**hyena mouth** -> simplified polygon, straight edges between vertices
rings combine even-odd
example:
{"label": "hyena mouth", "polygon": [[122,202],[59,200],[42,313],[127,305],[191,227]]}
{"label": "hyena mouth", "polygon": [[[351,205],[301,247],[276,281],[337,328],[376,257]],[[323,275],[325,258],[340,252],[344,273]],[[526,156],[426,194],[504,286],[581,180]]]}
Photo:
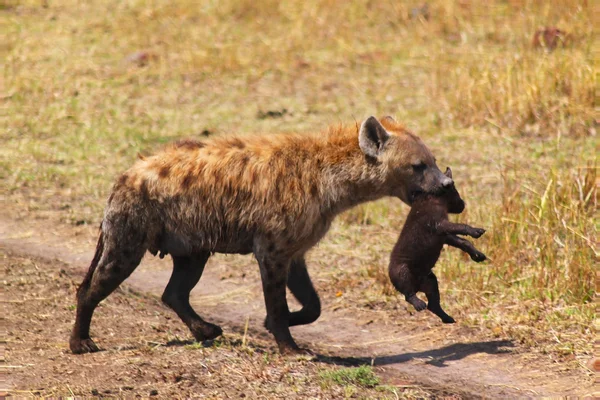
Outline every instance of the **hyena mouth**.
{"label": "hyena mouth", "polygon": [[436,196],[440,196],[444,194],[450,189],[449,187],[439,186],[432,190],[431,194],[435,195]]}
{"label": "hyena mouth", "polygon": [[411,204],[421,195],[425,193],[424,191],[420,190],[414,190],[409,193],[409,201]]}

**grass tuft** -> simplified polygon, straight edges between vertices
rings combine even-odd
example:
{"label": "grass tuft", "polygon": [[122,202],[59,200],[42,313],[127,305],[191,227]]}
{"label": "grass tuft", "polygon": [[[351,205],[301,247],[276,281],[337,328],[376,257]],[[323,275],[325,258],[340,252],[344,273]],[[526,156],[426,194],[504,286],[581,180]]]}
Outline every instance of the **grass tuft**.
{"label": "grass tuft", "polygon": [[363,365],[359,367],[354,367],[342,368],[335,370],[324,371],[319,374],[320,378],[324,386],[326,386],[332,383],[343,386],[352,385],[367,388],[374,388],[378,386],[380,381],[370,366]]}
{"label": "grass tuft", "polygon": [[494,261],[494,277],[508,286],[517,286],[525,297],[535,297],[541,300],[555,301],[559,299],[580,304],[591,303],[595,291],[593,259],[598,256],[595,241],[597,230],[593,216],[597,209],[597,166],[589,164],[574,175],[557,171],[553,171],[545,177],[545,182],[531,182],[525,184],[505,175],[502,203],[494,218],[492,233],[490,239],[491,257]]}

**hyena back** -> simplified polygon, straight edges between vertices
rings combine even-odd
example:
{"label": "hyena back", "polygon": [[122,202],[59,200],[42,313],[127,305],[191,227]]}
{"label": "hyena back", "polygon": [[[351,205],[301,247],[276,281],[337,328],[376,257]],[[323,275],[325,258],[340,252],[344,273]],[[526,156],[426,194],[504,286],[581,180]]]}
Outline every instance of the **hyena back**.
{"label": "hyena back", "polygon": [[[274,336],[281,353],[299,350],[289,331],[290,326],[311,323],[320,316],[320,301],[307,272],[304,254],[324,236],[336,215],[357,204],[387,196],[396,196],[409,205],[415,192],[438,192],[453,182],[438,169],[431,153],[418,137],[407,131],[388,117],[380,120],[370,117],[357,128],[332,128],[319,135],[284,135],[217,138],[203,142],[183,141],[170,146],[156,155],[142,159],[120,177],[114,186],[105,211],[95,256],[87,274],[78,290],[76,319],[70,340],[70,348],[75,354],[99,350],[88,334],[95,307],[122,283],[137,267],[146,251],[163,256],[170,253],[173,260],[173,273],[161,299],[177,313],[198,341],[215,338],[222,333],[221,328],[202,319],[189,305],[189,293],[199,280],[211,253],[253,253],[259,263],[267,312],[266,326]],[[299,311],[290,312],[286,300],[286,285],[303,306]]]}

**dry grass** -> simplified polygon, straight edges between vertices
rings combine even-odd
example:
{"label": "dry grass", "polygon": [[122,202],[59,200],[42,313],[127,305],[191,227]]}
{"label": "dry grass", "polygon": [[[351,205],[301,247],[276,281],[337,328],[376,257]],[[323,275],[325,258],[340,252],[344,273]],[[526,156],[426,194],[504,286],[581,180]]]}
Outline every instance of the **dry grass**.
{"label": "dry grass", "polygon": [[[591,51],[593,39],[590,15],[592,11],[585,3],[564,1],[542,4],[525,1],[514,1],[507,4],[496,3],[492,5],[463,3],[456,14],[456,22],[450,27],[442,27],[447,43],[442,42],[434,57],[434,70],[429,90],[440,112],[441,121],[456,121],[465,126],[490,124],[509,134],[564,135],[588,135],[593,123],[593,110],[595,102],[593,57]],[[533,31],[545,26],[558,26],[570,36],[555,51],[549,52],[532,46]]]}
{"label": "dry grass", "polygon": [[[2,43],[3,72],[0,161],[0,177],[12,210],[28,216],[51,217],[70,223],[98,223],[112,179],[135,159],[137,152],[150,152],[174,138],[240,132],[307,131],[342,121],[350,123],[371,114],[392,114],[419,133],[434,150],[442,165],[452,165],[468,209],[460,219],[489,229],[478,244],[493,260],[485,265],[474,264],[455,251],[446,251],[438,267],[445,299],[466,324],[480,327],[484,333],[513,336],[553,354],[584,356],[591,353],[594,287],[594,264],[597,260],[597,147],[594,88],[596,71],[593,63],[592,4],[586,1],[430,1],[426,11],[409,2],[393,2],[309,0],[304,2],[232,1],[195,3],[188,1],[108,1],[78,2],[63,0],[44,3],[36,1],[4,1],[0,10],[0,22],[7,40]],[[350,292],[363,279],[380,282],[359,294],[395,301],[386,276],[387,257],[401,227],[406,210],[398,201],[388,199],[351,210],[342,216],[328,237],[310,256],[317,275]],[[551,52],[531,47],[534,31],[545,26],[556,26],[570,34],[569,42]],[[263,118],[266,111],[288,110],[280,118]],[[127,57],[142,50],[147,58]]]}
{"label": "dry grass", "polygon": [[[581,169],[577,175],[553,172],[545,176],[546,183],[544,191],[538,191],[540,187],[525,186],[517,182],[514,177],[506,177],[501,208],[494,218],[492,233],[488,245],[494,250],[490,254],[498,268],[495,272],[497,279],[509,283],[517,279],[524,296],[553,301],[561,298],[568,302],[577,301],[588,303],[593,300],[595,288],[594,281],[595,272],[591,260],[598,256],[595,240],[596,230],[593,220],[593,213],[598,209],[597,196],[597,170],[595,164]],[[529,276],[524,276],[522,270],[527,267]]]}

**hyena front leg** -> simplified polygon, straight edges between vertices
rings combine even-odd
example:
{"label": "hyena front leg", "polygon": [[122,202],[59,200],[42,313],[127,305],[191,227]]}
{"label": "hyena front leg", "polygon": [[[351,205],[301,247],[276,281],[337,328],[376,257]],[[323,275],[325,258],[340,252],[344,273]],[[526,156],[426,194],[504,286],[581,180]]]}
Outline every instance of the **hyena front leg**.
{"label": "hyena front leg", "polygon": [[319,297],[315,290],[308,273],[304,257],[292,261],[290,267],[287,280],[287,285],[293,295],[302,305],[302,309],[291,313],[289,319],[289,326],[309,324],[317,320],[321,313],[321,305]]}
{"label": "hyena front leg", "polygon": [[206,251],[199,253],[184,257],[178,256],[173,256],[173,272],[162,296],[162,301],[168,306],[175,311],[180,318],[188,327],[196,340],[200,342],[206,340],[214,339],[222,334],[222,329],[218,326],[205,321],[194,311],[189,302],[190,292],[196,285],[200,279],[207,261],[210,256],[210,252]]}
{"label": "hyena front leg", "polygon": [[[133,233],[115,238],[113,232],[107,232],[109,236],[100,237],[97,251],[97,255],[91,265],[88,274],[78,289],[77,294],[77,301],[76,320],[70,338],[70,348],[73,353],[78,354],[98,351],[99,349],[90,337],[90,325],[94,311],[98,304],[114,291],[135,269],[139,264],[144,254],[146,249],[143,245],[143,236]],[[124,241],[123,237],[129,239]]]}
{"label": "hyena front leg", "polygon": [[291,335],[289,328],[289,320],[290,314],[286,298],[286,286],[287,276],[291,260],[274,254],[263,249],[262,246],[255,246],[254,253],[259,264],[267,313],[267,329],[273,334],[278,345],[280,353],[285,354],[297,352],[300,350]]}

